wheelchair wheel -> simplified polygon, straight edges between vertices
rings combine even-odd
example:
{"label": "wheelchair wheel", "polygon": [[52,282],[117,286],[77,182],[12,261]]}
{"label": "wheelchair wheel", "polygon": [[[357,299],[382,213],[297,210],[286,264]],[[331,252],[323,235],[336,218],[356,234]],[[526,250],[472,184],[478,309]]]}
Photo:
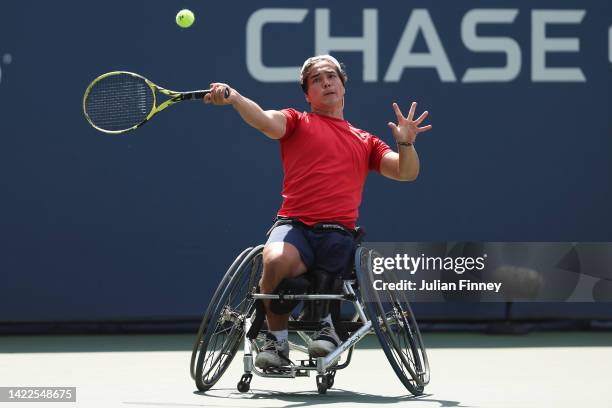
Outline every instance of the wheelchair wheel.
{"label": "wheelchair wheel", "polygon": [[190,363],[190,372],[191,378],[195,380],[195,364],[203,342],[203,337],[206,330],[211,321],[212,309],[218,302],[220,297],[223,293],[229,280],[236,270],[240,263],[253,248],[249,247],[239,254],[230,266],[215,291],[209,302],[202,321],[198,330],[192,352]]}
{"label": "wheelchair wheel", "polygon": [[[359,284],[359,290],[366,307],[366,312],[372,322],[372,326],[378,338],[382,348],[397,376],[408,391],[415,395],[422,394],[425,386],[429,381],[429,365],[424,345],[415,319],[404,291],[375,291],[372,286],[372,261],[373,251],[360,247],[357,251],[355,259],[355,268]],[[387,270],[386,274],[386,281],[396,281],[394,276]]]}
{"label": "wheelchair wheel", "polygon": [[202,392],[212,388],[229,366],[240,346],[241,342],[244,338],[244,320],[254,312],[254,299],[248,299],[247,294],[254,292],[262,273],[262,244],[249,252],[240,262],[235,271],[228,280],[216,304],[211,306],[210,319],[203,329],[202,342],[199,348],[195,370],[195,380],[197,388]]}

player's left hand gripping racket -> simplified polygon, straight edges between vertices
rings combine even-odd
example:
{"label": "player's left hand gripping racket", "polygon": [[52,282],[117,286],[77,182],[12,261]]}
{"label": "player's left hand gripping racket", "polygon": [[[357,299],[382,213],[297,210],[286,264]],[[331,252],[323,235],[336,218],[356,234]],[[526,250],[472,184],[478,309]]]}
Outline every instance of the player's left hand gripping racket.
{"label": "player's left hand gripping racket", "polygon": [[[140,75],[124,71],[116,71],[104,74],[96,78],[86,89],[83,100],[83,106],[85,117],[94,128],[105,133],[120,134],[133,130],[141,126],[162,110],[175,103],[187,100],[201,100],[211,90],[201,90],[186,92],[175,92],[160,87]],[[157,106],[157,96],[160,92],[171,97]],[[230,91],[225,89],[225,98],[229,97]]]}

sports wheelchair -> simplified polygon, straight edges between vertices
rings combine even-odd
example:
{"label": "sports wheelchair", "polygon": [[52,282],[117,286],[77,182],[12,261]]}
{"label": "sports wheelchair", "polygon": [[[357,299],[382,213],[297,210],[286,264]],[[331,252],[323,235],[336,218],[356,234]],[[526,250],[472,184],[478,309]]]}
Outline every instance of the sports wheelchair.
{"label": "sports wheelchair", "polygon": [[[375,252],[364,247],[358,241],[351,276],[346,279],[312,271],[296,278],[283,280],[274,294],[259,294],[258,284],[263,270],[262,261],[263,245],[245,249],[230,266],[211,299],[197,334],[191,357],[190,373],[200,391],[206,391],[213,387],[227,369],[242,344],[244,349],[244,373],[237,385],[238,392],[248,392],[253,374],[263,377],[290,378],[309,376],[311,371],[316,371],[317,392],[323,394],[333,386],[336,372],[349,366],[356,343],[371,332],[375,333],[386,356],[397,376],[411,394],[420,395],[429,381],[430,373],[427,355],[417,324],[404,292],[374,291],[371,282],[372,260]],[[290,313],[302,300],[304,305],[299,318],[289,318],[289,333],[296,333],[306,346],[289,341],[290,349],[307,353],[307,346],[311,340],[308,334],[320,328],[320,317],[331,313],[336,331],[342,341],[339,347],[327,356],[294,361],[288,366],[262,370],[254,366],[254,351],[258,351],[266,325],[262,299],[272,299],[270,308],[277,313]],[[341,302],[352,303],[355,313],[351,319],[342,319]]]}

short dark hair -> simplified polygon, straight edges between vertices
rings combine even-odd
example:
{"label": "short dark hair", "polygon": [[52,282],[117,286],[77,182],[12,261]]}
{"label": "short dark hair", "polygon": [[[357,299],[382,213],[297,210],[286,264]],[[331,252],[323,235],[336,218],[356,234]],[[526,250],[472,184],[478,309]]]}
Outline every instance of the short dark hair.
{"label": "short dark hair", "polygon": [[344,64],[339,62],[333,57],[330,55],[320,55],[311,57],[306,60],[303,65],[300,74],[300,84],[304,93],[307,93],[308,89],[308,77],[313,66],[318,62],[322,60],[326,60],[333,63],[335,67],[337,73],[343,85],[344,85],[348,78]]}

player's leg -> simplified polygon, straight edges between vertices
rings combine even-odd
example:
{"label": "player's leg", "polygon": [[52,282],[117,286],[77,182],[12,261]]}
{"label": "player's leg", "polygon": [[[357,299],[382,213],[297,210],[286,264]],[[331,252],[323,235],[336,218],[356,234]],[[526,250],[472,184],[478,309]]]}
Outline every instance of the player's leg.
{"label": "player's leg", "polygon": [[[260,282],[260,292],[266,294],[273,293],[283,279],[292,278],[299,276],[307,271],[306,263],[312,263],[312,255],[308,243],[303,234],[302,228],[289,225],[282,225],[273,229],[263,251],[263,270]],[[257,367],[264,368],[276,367],[287,364],[289,351],[288,340],[288,324],[289,314],[277,314],[271,311],[270,300],[263,300],[266,313],[266,318],[268,326],[268,334],[260,353],[256,357],[255,363]]]}
{"label": "player's leg", "polygon": [[[263,274],[260,283],[261,293],[268,294],[274,292],[282,280],[289,278],[293,278],[303,274],[307,271],[307,267],[301,259],[299,251],[294,244],[287,242],[268,242],[265,247],[263,253]],[[269,304],[270,300],[264,300],[268,328],[273,331],[283,330],[287,329],[287,326],[289,314],[276,314],[270,311]]]}
{"label": "player's leg", "polygon": [[[314,232],[309,236],[312,247],[315,254],[316,263],[313,267],[319,270],[323,270],[333,275],[345,276],[351,269],[356,245],[353,236],[346,233],[331,231],[326,232]],[[330,353],[340,345],[341,341],[335,330],[332,320],[331,313],[321,317],[321,329],[311,336],[313,340],[309,345],[308,349],[310,357],[323,357]]]}

